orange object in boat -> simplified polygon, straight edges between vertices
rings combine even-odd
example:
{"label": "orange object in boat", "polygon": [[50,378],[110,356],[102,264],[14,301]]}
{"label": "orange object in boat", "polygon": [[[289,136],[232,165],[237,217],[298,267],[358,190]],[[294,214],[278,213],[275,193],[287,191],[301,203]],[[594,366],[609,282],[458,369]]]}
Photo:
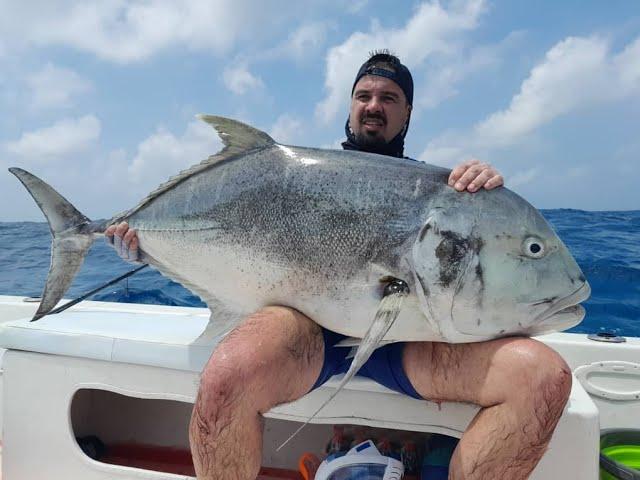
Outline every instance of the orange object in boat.
{"label": "orange object in boat", "polygon": [[305,453],[299,458],[298,464],[299,470],[304,480],[314,480],[317,471],[321,463],[320,459],[312,453]]}

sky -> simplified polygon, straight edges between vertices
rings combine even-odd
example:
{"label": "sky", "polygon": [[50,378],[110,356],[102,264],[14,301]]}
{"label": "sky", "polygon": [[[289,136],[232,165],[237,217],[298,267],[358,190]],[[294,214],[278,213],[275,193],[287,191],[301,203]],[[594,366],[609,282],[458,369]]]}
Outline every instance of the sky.
{"label": "sky", "polygon": [[468,0],[409,2],[354,0],[348,4],[334,0],[291,2],[276,0],[148,0],[142,1],[0,0],[0,221],[42,220],[42,215],[20,183],[5,169],[17,165],[45,179],[89,218],[107,218],[134,205],[161,182],[216,152],[221,145],[214,131],[195,116],[201,112],[239,119],[263,130],[283,144],[340,149],[354,75],[372,50],[387,48],[399,56],[413,73],[415,86],[414,107],[404,154],[428,163],[450,167],[473,157],[493,164],[504,176],[507,185],[539,208],[572,208],[586,210],[640,210],[640,3],[636,0],[609,2],[583,1]]}

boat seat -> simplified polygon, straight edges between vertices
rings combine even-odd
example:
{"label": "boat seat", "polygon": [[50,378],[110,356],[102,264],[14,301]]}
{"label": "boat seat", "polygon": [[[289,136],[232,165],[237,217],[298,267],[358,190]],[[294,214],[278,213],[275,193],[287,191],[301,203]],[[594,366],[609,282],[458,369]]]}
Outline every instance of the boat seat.
{"label": "boat seat", "polygon": [[[215,344],[207,345],[191,345],[204,330],[209,318],[209,310],[204,308],[172,307],[153,305],[116,304],[105,302],[85,302],[59,314],[46,316],[35,322],[29,321],[29,317],[6,322],[0,325],[0,346],[8,349],[115,362],[128,363],[196,372],[201,372]],[[37,305],[29,304],[29,310],[34,310]]]}

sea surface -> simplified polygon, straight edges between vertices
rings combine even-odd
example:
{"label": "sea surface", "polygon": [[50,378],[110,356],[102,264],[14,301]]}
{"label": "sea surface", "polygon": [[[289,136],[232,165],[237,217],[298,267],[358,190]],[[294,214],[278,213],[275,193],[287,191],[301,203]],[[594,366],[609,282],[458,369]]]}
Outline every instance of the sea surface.
{"label": "sea surface", "polygon": [[[582,323],[569,331],[589,333],[605,330],[619,335],[640,337],[640,211],[594,212],[564,209],[541,211],[574,255],[592,287],[592,295],[584,305],[588,313]],[[0,294],[39,297],[45,282],[50,260],[50,233],[46,223],[23,222],[0,223]],[[146,269],[93,296],[92,300],[189,306],[205,306],[198,297],[151,269]],[[134,267],[122,261],[107,244],[99,240],[93,246],[80,272],[66,297],[74,298],[130,270]]]}

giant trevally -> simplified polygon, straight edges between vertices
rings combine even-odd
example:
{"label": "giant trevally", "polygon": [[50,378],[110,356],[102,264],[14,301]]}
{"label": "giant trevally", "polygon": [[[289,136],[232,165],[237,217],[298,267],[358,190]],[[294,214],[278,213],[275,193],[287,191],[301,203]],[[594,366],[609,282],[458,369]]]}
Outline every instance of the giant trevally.
{"label": "giant trevally", "polygon": [[[280,145],[263,132],[233,120],[212,116],[201,116],[217,130],[226,148],[173,178],[149,194],[136,207],[105,222],[92,222],[49,186],[23,169],[10,169],[28,189],[48,219],[53,236],[51,267],[36,319],[50,311],[66,292],[92,242],[110,225],[125,221],[137,231],[142,260],[198,295],[213,312],[206,337],[213,337],[229,330],[249,314],[268,304],[294,307],[328,329],[363,340],[353,366],[354,371],[381,341],[422,341],[473,342],[511,335],[532,335],[569,328],[582,320],[585,310],[578,304],[589,296],[590,288],[572,255],[536,209],[505,187],[471,194],[458,192],[447,185],[449,170],[414,161],[352,151],[340,151]],[[406,283],[402,307],[389,316],[379,314],[385,287],[396,278]],[[376,314],[383,326],[371,324]]]}

